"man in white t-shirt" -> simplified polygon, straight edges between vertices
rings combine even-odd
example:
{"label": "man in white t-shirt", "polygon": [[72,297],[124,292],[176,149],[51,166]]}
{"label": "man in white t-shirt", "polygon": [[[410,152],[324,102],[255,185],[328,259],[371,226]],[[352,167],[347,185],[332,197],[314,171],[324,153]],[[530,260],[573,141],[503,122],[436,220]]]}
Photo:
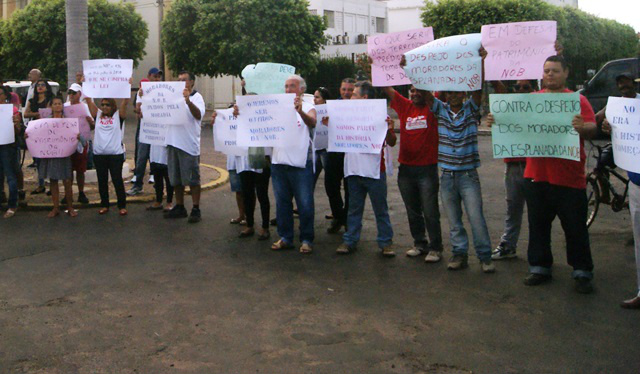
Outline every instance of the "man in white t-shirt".
{"label": "man in white t-shirt", "polygon": [[188,216],[184,203],[185,186],[189,186],[193,202],[193,207],[188,222],[195,223],[201,221],[201,214],[199,206],[201,187],[199,163],[200,163],[200,148],[201,122],[205,112],[205,104],[202,95],[193,89],[195,82],[195,75],[186,71],[181,71],[178,76],[178,81],[184,81],[186,85],[183,93],[185,100],[188,121],[187,123],[168,126],[166,138],[168,157],[168,169],[170,181],[175,190],[176,203],[172,209],[165,214],[165,218],[184,218]]}
{"label": "man in white t-shirt", "polygon": [[295,93],[295,108],[298,120],[299,142],[285,147],[274,147],[272,157],[272,180],[276,202],[276,211],[277,229],[280,239],[271,246],[273,250],[289,249],[293,247],[294,228],[293,209],[292,199],[295,198],[300,220],[300,239],[301,243],[300,252],[304,254],[311,254],[314,237],[314,201],[313,197],[314,185],[312,138],[311,134],[316,124],[316,109],[310,104],[302,101],[302,97],[306,89],[306,81],[298,75],[292,75],[285,83],[285,93]]}
{"label": "man in white t-shirt", "polygon": [[[384,145],[380,154],[345,153],[344,168],[344,173],[349,194],[349,200],[347,218],[347,229],[343,236],[343,243],[337,248],[336,253],[341,254],[348,254],[354,251],[360,238],[365,201],[368,193],[371,202],[375,217],[378,231],[377,238],[378,245],[384,257],[394,257],[395,253],[392,246],[393,233],[387,201],[387,188],[386,177],[387,167],[385,158]],[[375,89],[371,83],[367,81],[357,82],[350,100],[376,99]],[[394,122],[387,117],[388,128],[385,140],[385,144],[392,147],[396,144],[397,140],[394,130]],[[386,157],[390,157],[387,153]]]}

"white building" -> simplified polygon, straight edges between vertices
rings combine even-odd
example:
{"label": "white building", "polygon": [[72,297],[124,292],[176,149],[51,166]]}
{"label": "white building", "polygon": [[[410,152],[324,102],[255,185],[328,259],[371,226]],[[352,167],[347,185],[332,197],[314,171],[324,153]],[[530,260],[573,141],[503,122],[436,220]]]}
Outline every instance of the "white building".
{"label": "white building", "polygon": [[310,0],[309,10],[312,14],[324,16],[327,22],[327,29],[325,33],[327,44],[321,51],[321,56],[334,56],[339,55],[353,58],[357,54],[366,53],[366,41],[369,35],[388,32],[386,3],[382,1],[366,0]]}
{"label": "white building", "polygon": [[423,27],[421,16],[425,2],[425,0],[386,0],[388,19],[388,32],[396,32],[415,29]]}
{"label": "white building", "polygon": [[544,1],[553,5],[562,6],[570,6],[576,8],[578,8],[578,0],[544,0]]}

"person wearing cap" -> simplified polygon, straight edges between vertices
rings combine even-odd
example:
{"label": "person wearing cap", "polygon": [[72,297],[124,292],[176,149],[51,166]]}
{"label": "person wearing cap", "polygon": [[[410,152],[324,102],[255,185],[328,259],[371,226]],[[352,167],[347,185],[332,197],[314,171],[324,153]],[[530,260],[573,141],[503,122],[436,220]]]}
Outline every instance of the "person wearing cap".
{"label": "person wearing cap", "polygon": [[[633,231],[633,235],[635,251],[638,291],[635,297],[621,302],[620,307],[627,309],[640,309],[640,174],[631,172],[628,173],[630,183],[628,184],[629,192],[629,206]],[[623,98],[640,99],[640,94],[636,93],[636,88],[634,82],[640,82],[640,79],[636,79],[631,73],[624,73],[616,76],[616,84]],[[598,124],[604,134],[611,134],[611,127],[604,115],[606,108],[605,106],[597,115]],[[611,158],[614,156],[611,152]],[[614,159],[611,159],[612,164]]]}
{"label": "person wearing cap", "polygon": [[[126,194],[130,196],[134,196],[142,193],[143,179],[146,171],[146,167],[150,156],[150,146],[151,145],[139,142],[140,126],[142,116],[141,109],[141,104],[138,100],[138,95],[136,95],[134,99],[134,111],[137,117],[137,127],[135,139],[136,144],[134,158],[135,165],[134,176],[131,180],[133,184],[132,188]],[[163,72],[157,68],[155,66],[149,70],[147,78],[140,81],[141,83],[145,81],[156,82],[161,81],[163,77]],[[149,179],[149,183],[154,183],[153,175],[151,175]]]}
{"label": "person wearing cap", "polygon": [[[82,204],[87,204],[90,202],[84,192],[85,182],[85,174],[87,170],[88,158],[88,146],[86,146],[81,153],[77,152],[71,156],[72,166],[73,171],[75,171],[78,190],[78,202]],[[69,100],[63,105],[66,107],[73,105],[84,104],[86,116],[90,116],[91,114],[88,105],[84,102],[81,84],[73,83],[69,88],[67,92],[68,94],[67,99]],[[62,205],[66,204],[66,196],[62,201]]]}

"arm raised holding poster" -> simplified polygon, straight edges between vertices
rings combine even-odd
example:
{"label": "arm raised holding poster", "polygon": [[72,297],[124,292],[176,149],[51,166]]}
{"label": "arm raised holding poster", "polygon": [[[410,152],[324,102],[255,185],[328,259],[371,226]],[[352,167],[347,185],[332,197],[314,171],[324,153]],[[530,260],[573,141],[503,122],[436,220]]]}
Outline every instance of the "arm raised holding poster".
{"label": "arm raised holding poster", "polygon": [[97,60],[87,60],[83,61],[83,71],[85,78],[82,87],[82,91],[86,96],[94,98],[100,97],[107,98],[130,98],[131,94],[131,80],[133,69],[133,60],[101,59]]}

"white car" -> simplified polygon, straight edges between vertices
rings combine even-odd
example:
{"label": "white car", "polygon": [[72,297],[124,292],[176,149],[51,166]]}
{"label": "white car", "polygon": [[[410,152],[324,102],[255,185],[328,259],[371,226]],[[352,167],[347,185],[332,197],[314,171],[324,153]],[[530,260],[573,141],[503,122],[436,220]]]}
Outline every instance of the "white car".
{"label": "white car", "polygon": [[[26,104],[25,102],[31,82],[30,81],[10,80],[5,80],[2,84],[9,87],[11,91],[18,94],[20,98],[22,106]],[[51,81],[48,82],[52,89],[54,96],[58,94],[60,89],[59,83]]]}

